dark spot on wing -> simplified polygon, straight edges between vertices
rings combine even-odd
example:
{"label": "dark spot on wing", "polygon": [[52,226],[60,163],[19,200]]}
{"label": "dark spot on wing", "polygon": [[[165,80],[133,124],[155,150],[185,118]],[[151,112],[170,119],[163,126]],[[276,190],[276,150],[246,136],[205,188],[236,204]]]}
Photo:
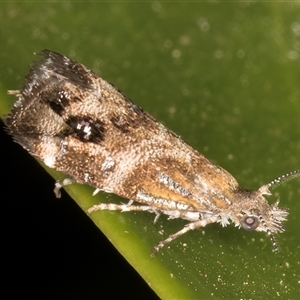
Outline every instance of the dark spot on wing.
{"label": "dark spot on wing", "polygon": [[64,114],[65,109],[73,103],[76,102],[81,101],[78,97],[74,96],[69,90],[59,89],[58,90],[56,86],[55,88],[48,90],[43,91],[40,95],[42,101],[46,103],[55,113],[61,116]]}
{"label": "dark spot on wing", "polygon": [[105,125],[102,121],[86,116],[70,116],[66,121],[66,122],[73,130],[73,132],[78,139],[83,142],[87,142],[98,143],[102,141],[103,141],[105,133]]}

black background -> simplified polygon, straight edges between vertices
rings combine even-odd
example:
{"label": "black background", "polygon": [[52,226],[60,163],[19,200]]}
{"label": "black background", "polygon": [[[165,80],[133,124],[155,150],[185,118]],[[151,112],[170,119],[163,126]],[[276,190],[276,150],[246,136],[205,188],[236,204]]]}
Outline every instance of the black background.
{"label": "black background", "polygon": [[20,146],[12,141],[11,137],[5,132],[1,121],[0,126],[1,163],[2,171],[1,188],[2,186],[1,200],[3,205],[1,210],[2,216],[2,253],[3,257],[2,272],[2,294],[13,296],[21,291],[23,297],[28,296],[32,299],[101,299],[159,299],[156,295],[136,272],[110,243],[107,239],[69,196],[64,191],[62,198],[58,200],[53,193],[54,179]]}

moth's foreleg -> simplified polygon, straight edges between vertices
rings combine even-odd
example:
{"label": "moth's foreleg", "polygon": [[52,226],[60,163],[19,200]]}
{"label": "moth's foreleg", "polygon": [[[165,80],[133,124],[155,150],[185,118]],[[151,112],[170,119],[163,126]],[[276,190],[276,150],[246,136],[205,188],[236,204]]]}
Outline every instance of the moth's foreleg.
{"label": "moth's foreleg", "polygon": [[152,250],[151,256],[154,257],[158,251],[162,248],[167,244],[171,242],[177,238],[191,230],[198,229],[196,228],[204,227],[209,224],[216,222],[216,218],[214,217],[210,218],[204,219],[189,223],[182,229],[179,231],[171,235],[166,239],[162,241],[156,246],[155,246],[153,252]]}

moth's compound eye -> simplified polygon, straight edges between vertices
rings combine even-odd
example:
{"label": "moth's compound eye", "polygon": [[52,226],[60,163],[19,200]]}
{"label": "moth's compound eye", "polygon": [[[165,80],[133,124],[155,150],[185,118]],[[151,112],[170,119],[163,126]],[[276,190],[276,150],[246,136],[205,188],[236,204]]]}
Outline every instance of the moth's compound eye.
{"label": "moth's compound eye", "polygon": [[259,223],[259,221],[257,217],[245,215],[242,219],[240,223],[244,230],[250,231],[254,230],[258,227]]}

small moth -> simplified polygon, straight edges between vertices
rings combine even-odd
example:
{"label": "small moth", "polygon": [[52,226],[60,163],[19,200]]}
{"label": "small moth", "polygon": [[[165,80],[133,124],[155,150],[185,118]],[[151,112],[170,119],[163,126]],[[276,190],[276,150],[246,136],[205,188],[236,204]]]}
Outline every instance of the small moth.
{"label": "small moth", "polygon": [[99,191],[116,194],[130,200],[128,204],[96,204],[87,211],[91,213],[101,210],[145,211],[160,215],[167,215],[169,219],[180,218],[188,221],[184,228],[159,243],[153,250],[152,256],[165,245],[187,232],[216,222],[226,227],[230,222],[249,231],[253,230],[266,232],[270,238],[276,252],[277,248],[273,233],[284,232],[282,223],[286,220],[288,213],[286,209],[278,207],[279,200],[270,206],[263,195],[271,195],[270,188],[288,179],[300,175],[299,169],[276,179],[254,191],[240,187],[234,177],[225,170],[214,164],[187,144],[177,135],[157,121],[140,107],[134,104],[121,92],[112,85],[97,76],[83,65],[55,52],[45,50],[40,53],[42,59],[33,64],[21,90],[8,92],[17,98],[11,113],[5,120],[7,130],[20,145],[51,168],[64,172],[68,177],[64,181],[56,183],[55,192],[59,198],[61,188],[74,182],[92,186],[96,189],[94,195]]}

